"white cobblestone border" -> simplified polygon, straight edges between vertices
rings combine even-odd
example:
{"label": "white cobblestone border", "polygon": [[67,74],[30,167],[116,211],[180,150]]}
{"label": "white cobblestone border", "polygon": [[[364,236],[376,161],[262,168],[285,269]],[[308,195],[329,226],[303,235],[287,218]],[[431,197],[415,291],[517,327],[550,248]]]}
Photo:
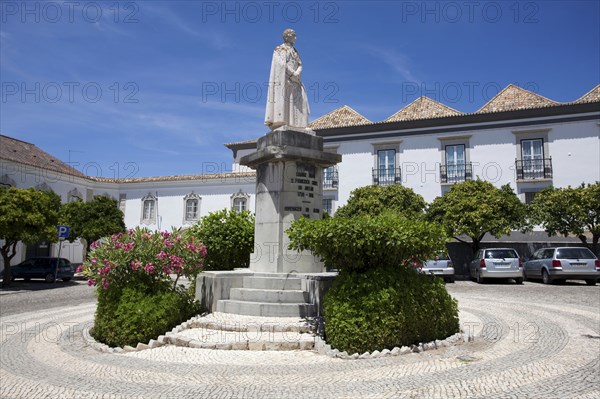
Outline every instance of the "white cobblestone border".
{"label": "white cobblestone border", "polygon": [[[436,349],[440,347],[447,347],[473,341],[475,337],[461,329],[461,332],[455,334],[443,340],[437,340],[426,343],[420,343],[416,345],[397,347],[380,351],[376,350],[370,353],[366,352],[362,354],[355,353],[350,355],[345,351],[341,352],[337,349],[332,348],[328,343],[319,336],[315,335],[314,350],[321,355],[348,360],[363,359],[373,359],[381,357],[404,355],[411,353],[421,353],[428,350]],[[89,332],[89,326],[83,333],[84,338],[91,347],[101,352],[108,353],[118,353],[131,352],[157,348],[164,345],[171,344],[180,344],[177,346],[189,346],[190,339],[172,336],[188,328],[193,328],[200,324],[200,321],[206,314],[195,316],[184,322],[178,325],[164,335],[160,335],[156,340],[152,339],[147,343],[138,343],[136,347],[129,346],[119,347],[111,347],[95,340]],[[217,349],[237,349],[234,345]],[[188,341],[186,342],[175,342],[177,341]]]}
{"label": "white cobblestone border", "polygon": [[136,347],[129,346],[119,347],[111,347],[95,340],[91,335],[89,331],[91,327],[87,327],[83,334],[84,338],[91,347],[101,352],[110,353],[118,353],[138,351],[149,349],[153,349],[170,343],[170,336],[178,333],[188,328],[192,324],[206,315],[197,315],[178,325],[164,335],[160,335],[156,340],[152,339],[147,343],[138,343]]}
{"label": "white cobblestone border", "polygon": [[448,347],[474,341],[474,336],[466,332],[461,329],[461,332],[455,334],[443,340],[436,340],[431,342],[408,346],[396,347],[392,349],[384,349],[381,351],[376,350],[370,353],[369,352],[349,354],[345,351],[341,352],[325,342],[321,337],[315,336],[315,350],[320,354],[334,358],[338,358],[346,360],[367,359],[373,359],[382,357],[404,355],[412,353],[421,353],[428,350],[437,349],[440,347]]}

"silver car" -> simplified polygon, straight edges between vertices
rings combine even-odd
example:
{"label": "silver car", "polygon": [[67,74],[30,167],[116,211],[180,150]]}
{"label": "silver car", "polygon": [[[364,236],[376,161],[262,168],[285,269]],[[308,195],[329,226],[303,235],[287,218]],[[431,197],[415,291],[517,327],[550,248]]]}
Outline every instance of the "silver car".
{"label": "silver car", "polygon": [[600,262],[594,254],[588,248],[582,247],[559,247],[555,248],[543,248],[536,251],[530,260],[525,263],[524,268],[525,279],[541,279],[544,284],[550,284],[553,282],[562,282],[566,280],[585,280],[588,285],[595,285],[600,276]]}
{"label": "silver car", "polygon": [[420,270],[422,273],[434,275],[444,279],[447,282],[453,283],[455,279],[455,273],[452,261],[446,253],[440,253],[433,258],[435,259],[428,260],[424,262]]}
{"label": "silver car", "polygon": [[523,273],[522,262],[516,250],[511,248],[489,248],[487,249],[480,249],[473,260],[469,263],[469,272],[471,279],[475,279],[479,283],[483,283],[485,279],[492,278],[507,278],[514,279],[517,284],[523,284]]}

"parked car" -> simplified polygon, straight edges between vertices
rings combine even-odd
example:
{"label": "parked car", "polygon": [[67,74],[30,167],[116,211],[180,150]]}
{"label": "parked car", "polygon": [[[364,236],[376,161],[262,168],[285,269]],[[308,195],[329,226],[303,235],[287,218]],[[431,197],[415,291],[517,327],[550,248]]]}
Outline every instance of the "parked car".
{"label": "parked car", "polygon": [[74,275],[74,270],[69,260],[63,258],[49,257],[33,257],[35,258],[30,258],[16,265],[11,267],[11,272],[13,279],[22,278],[27,281],[33,278],[42,278],[46,280],[46,282],[54,282],[56,278],[62,279],[64,281],[68,281],[72,279]]}
{"label": "parked car", "polygon": [[471,279],[475,279],[479,283],[483,283],[485,279],[492,278],[507,278],[514,279],[517,284],[522,284],[524,279],[523,274],[522,260],[516,250],[512,248],[490,248],[486,249],[480,249],[473,260],[469,263],[469,272]]}
{"label": "parked car", "polygon": [[594,255],[592,251],[585,247],[558,247],[556,248],[543,248],[536,251],[530,260],[527,261],[524,266],[524,274],[526,279],[541,279],[544,284],[549,284],[553,282],[563,282],[568,279],[571,280],[585,280],[588,285],[595,285],[600,278],[600,260]]}
{"label": "parked car", "polygon": [[449,257],[445,252],[442,252],[437,255],[433,259],[425,261],[419,271],[426,274],[431,274],[443,278],[447,282],[453,283],[455,279],[455,273],[452,261]]}

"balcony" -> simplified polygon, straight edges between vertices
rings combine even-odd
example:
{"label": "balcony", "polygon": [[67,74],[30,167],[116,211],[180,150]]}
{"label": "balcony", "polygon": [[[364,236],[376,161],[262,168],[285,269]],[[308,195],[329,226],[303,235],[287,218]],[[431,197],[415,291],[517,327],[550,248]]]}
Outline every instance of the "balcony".
{"label": "balcony", "polygon": [[373,178],[373,185],[385,186],[393,184],[401,184],[401,173],[400,168],[373,168],[372,172]]}
{"label": "balcony", "polygon": [[440,178],[442,184],[451,184],[461,182],[467,180],[472,180],[473,173],[472,172],[472,162],[461,164],[454,164],[440,165]]}
{"label": "balcony", "polygon": [[529,180],[552,179],[552,173],[553,175],[551,158],[523,160],[515,160],[517,181]]}
{"label": "balcony", "polygon": [[323,188],[326,189],[334,189],[338,188],[339,182],[338,171],[337,167],[329,167],[323,170]]}

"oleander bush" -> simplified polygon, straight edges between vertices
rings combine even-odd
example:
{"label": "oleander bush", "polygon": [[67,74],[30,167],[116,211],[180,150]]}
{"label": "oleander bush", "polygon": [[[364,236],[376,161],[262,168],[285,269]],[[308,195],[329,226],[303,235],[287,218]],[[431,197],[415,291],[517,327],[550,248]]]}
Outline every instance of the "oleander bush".
{"label": "oleander bush", "polygon": [[195,236],[176,228],[171,232],[152,232],[145,228],[136,228],[93,243],[88,258],[82,267],[82,271],[88,278],[88,284],[96,287],[98,299],[94,325],[91,331],[92,336],[99,341],[112,346],[134,345],[154,339],[199,312],[199,303],[194,300],[193,286],[187,289],[177,283],[182,275],[194,282],[198,273],[202,270],[207,249]]}
{"label": "oleander bush", "polygon": [[254,216],[248,211],[237,212],[233,210],[224,209],[220,211],[214,212],[202,218],[198,223],[191,227],[190,233],[206,245],[207,251],[205,262],[204,270],[232,270],[236,268],[245,268],[249,266],[250,257],[254,249]]}
{"label": "oleander bush", "polygon": [[375,216],[337,217],[319,220],[300,219],[293,224],[287,232],[290,239],[290,249],[309,250],[324,260],[327,267],[339,270],[339,274],[330,290],[326,293],[324,301],[325,333],[327,341],[336,349],[350,353],[360,353],[445,338],[459,331],[457,302],[448,294],[442,280],[418,273],[415,267],[424,260],[430,258],[445,247],[446,237],[442,228],[438,224],[425,221],[420,218],[409,219],[395,212],[384,212]]}

